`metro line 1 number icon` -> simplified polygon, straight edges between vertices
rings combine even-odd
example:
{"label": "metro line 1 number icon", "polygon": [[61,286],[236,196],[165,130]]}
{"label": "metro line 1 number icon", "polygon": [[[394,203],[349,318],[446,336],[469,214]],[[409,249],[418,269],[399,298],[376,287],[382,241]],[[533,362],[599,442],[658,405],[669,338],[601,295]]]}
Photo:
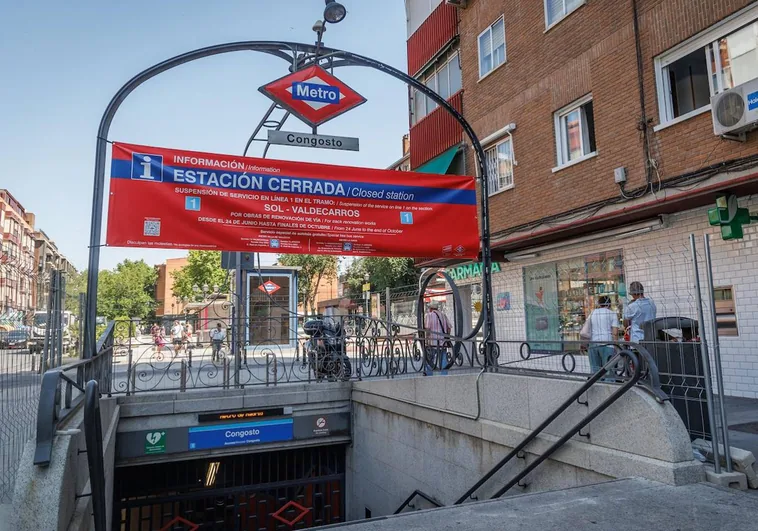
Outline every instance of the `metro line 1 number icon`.
{"label": "metro line 1 number icon", "polygon": [[367,100],[340,80],[319,66],[315,65],[290,74],[261,87],[260,91],[309,125],[316,126],[334,118],[362,104]]}

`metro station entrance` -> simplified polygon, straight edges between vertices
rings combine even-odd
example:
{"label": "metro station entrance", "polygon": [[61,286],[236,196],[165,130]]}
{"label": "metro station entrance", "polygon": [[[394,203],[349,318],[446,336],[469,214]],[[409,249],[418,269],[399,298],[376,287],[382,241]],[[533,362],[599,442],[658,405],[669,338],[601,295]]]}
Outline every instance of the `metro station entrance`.
{"label": "metro station entrance", "polygon": [[230,456],[221,456],[185,461],[117,468],[114,484],[113,531],[182,531],[194,529],[205,531],[273,531],[311,528],[345,521],[345,446],[339,445]]}

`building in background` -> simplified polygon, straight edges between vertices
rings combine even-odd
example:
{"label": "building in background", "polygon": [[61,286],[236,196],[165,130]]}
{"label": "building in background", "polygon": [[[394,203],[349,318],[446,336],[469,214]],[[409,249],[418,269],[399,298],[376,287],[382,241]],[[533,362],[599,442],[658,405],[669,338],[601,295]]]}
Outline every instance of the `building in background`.
{"label": "building in background", "polygon": [[36,274],[37,280],[32,285],[33,298],[36,310],[46,310],[48,303],[48,297],[50,282],[53,271],[57,270],[61,270],[68,275],[76,274],[76,270],[73,265],[59,250],[55,242],[42,230],[40,229],[33,232],[34,246],[34,261],[36,265]]}
{"label": "building in background", "polygon": [[[459,112],[463,112],[463,97],[459,47],[458,14],[454,6],[440,0],[406,0],[408,73],[441,95]],[[410,146],[409,169],[420,172],[444,174],[462,174],[465,168],[462,146],[463,136],[462,128],[452,116],[420,92],[410,88],[410,129],[409,140]]]}
{"label": "building in background", "polygon": [[183,314],[188,301],[184,301],[173,294],[174,278],[173,273],[188,265],[188,257],[180,257],[182,258],[167,259],[165,263],[155,266],[158,276],[156,284],[156,291],[155,296],[157,305],[156,312],[156,316],[175,315]]}
{"label": "building in background", "polygon": [[8,190],[0,189],[0,227],[2,227],[2,235],[0,255],[0,320],[12,324],[21,324],[27,321],[29,315],[35,308],[33,293],[33,286],[36,280],[34,253],[34,214],[27,212]]}
{"label": "building in background", "polygon": [[[724,137],[714,133],[714,112],[726,120],[729,108],[711,108],[712,99],[732,88],[747,87],[742,106],[748,109],[758,87],[758,3],[747,0],[708,1],[626,0],[615,2],[567,1],[469,0],[458,9],[441,3],[406,1],[420,12],[409,11],[409,29],[429,37],[409,39],[409,64],[416,75],[436,54],[419,52],[446,40],[451,53],[457,41],[466,103],[463,113],[484,145],[488,169],[493,253],[497,268],[493,276],[498,339],[529,343],[534,349],[559,351],[578,336],[579,329],[601,296],[608,296],[619,315],[628,300],[627,285],[639,280],[658,307],[658,316],[697,317],[688,235],[695,233],[702,252],[702,233],[712,234],[717,319],[727,394],[758,398],[758,316],[753,309],[758,301],[758,225],[745,226],[745,238],[723,242],[718,228],[709,227],[707,211],[721,194],[735,194],[741,207],[758,209],[758,131],[741,131]],[[433,114],[414,108],[411,148],[412,167],[453,141],[439,134],[431,144],[421,132]],[[476,268],[429,260],[424,265],[451,266],[465,277],[459,282],[470,287],[472,301],[481,275]],[[449,9],[455,9],[459,38],[437,37],[442,27],[453,28]],[[468,173],[476,174],[475,158],[468,144],[466,162]],[[701,331],[710,334],[709,308]],[[416,29],[425,8],[434,10]]]}
{"label": "building in background", "polygon": [[408,133],[402,137],[403,156],[398,160],[389,166],[388,169],[392,170],[401,171],[411,171],[410,158],[410,139]]}

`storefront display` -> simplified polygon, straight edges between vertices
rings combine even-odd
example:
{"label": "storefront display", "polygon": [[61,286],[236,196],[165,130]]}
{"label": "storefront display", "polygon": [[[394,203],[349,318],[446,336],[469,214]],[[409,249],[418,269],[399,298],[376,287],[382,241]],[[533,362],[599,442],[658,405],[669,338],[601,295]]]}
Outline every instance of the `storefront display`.
{"label": "storefront display", "polygon": [[[524,275],[526,332],[532,351],[556,351],[561,349],[561,343],[556,265],[552,263],[524,268]],[[535,341],[547,341],[544,343],[531,343]]]}
{"label": "storefront display", "polygon": [[[625,296],[625,285],[623,272],[623,253],[619,250],[590,255],[557,262],[524,267],[524,280],[526,309],[526,335],[532,349],[550,351],[565,349],[574,351],[575,345],[562,345],[558,342],[578,342],[581,328],[589,314],[597,307],[599,298],[604,295],[610,297],[612,310],[618,314],[621,320],[620,298]],[[531,343],[541,341],[556,341],[552,344]]]}

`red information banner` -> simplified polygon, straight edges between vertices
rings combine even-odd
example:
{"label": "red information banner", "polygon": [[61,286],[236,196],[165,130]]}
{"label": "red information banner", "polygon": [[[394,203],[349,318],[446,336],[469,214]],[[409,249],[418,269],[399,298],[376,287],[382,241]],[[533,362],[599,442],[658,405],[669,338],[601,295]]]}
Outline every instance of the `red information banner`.
{"label": "red information banner", "polygon": [[471,176],[436,175],[252,158],[116,143],[113,147],[107,239],[108,246],[364,256],[477,258],[479,249],[475,182]]}

